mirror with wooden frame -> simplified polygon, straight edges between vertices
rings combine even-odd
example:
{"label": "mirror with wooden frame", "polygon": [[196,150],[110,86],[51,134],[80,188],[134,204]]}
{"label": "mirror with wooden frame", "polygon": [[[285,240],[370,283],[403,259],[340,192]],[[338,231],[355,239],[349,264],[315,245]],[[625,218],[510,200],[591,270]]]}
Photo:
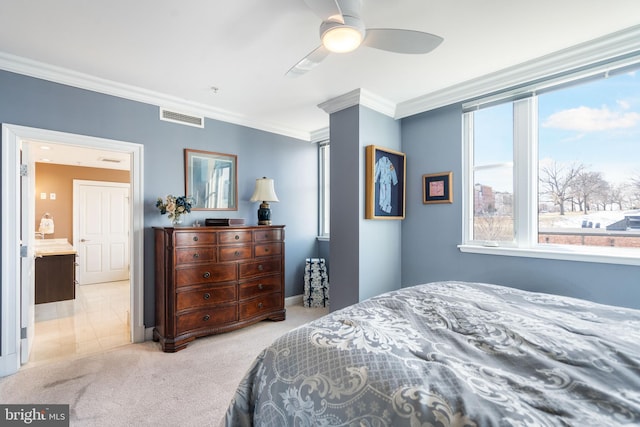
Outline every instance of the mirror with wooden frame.
{"label": "mirror with wooden frame", "polygon": [[184,149],[185,167],[185,194],[193,199],[192,210],[237,210],[237,159],[236,155],[189,149]]}

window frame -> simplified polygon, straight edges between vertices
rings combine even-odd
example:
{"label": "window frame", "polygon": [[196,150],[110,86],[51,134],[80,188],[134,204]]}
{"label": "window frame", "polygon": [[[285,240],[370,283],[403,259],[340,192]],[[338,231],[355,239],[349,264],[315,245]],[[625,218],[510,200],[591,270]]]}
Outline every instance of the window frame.
{"label": "window frame", "polygon": [[[606,78],[611,73],[621,72],[626,68],[640,66],[640,54],[632,57],[584,68],[578,72],[564,73],[560,76],[526,85],[472,101],[463,105],[462,135],[463,153],[462,175],[464,196],[462,206],[463,211],[462,242],[458,247],[461,252],[507,256],[512,256],[629,265],[640,265],[640,250],[634,249],[588,246],[538,244],[538,237],[538,122],[537,93],[552,90],[562,90],[563,85],[572,85],[582,80],[589,79]],[[514,230],[515,238],[513,242],[487,242],[472,240],[474,215],[473,112],[482,107],[507,102],[513,104],[513,152]]]}
{"label": "window frame", "polygon": [[327,140],[318,143],[318,240],[329,240],[330,236],[330,214],[329,210],[330,196],[330,142]]}

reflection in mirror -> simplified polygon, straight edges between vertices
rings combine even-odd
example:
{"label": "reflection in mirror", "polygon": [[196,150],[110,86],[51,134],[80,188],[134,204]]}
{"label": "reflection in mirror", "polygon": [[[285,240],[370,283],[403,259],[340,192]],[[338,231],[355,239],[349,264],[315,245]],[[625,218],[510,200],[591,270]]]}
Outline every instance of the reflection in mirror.
{"label": "reflection in mirror", "polygon": [[237,159],[236,155],[217,153],[197,150],[185,149],[185,185],[186,195],[193,198],[192,209],[201,210],[237,210],[237,171],[236,167]]}

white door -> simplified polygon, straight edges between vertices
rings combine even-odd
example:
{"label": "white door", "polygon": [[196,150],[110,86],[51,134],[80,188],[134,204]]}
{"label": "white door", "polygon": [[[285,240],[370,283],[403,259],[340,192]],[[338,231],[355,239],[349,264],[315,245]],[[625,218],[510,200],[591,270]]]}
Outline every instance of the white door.
{"label": "white door", "polygon": [[76,214],[74,222],[74,245],[78,252],[78,266],[77,279],[80,285],[126,280],[129,278],[129,184],[108,182],[74,180],[74,210]]}

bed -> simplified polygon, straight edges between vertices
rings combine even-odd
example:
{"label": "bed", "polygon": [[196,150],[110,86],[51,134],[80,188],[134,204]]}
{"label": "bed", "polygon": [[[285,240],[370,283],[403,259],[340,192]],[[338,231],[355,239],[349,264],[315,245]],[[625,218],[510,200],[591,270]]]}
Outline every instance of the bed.
{"label": "bed", "polygon": [[226,426],[523,426],[601,426],[640,425],[640,311],[547,294],[535,293],[489,284],[458,282],[436,282],[402,289],[381,295],[329,314],[283,335],[259,355],[239,385],[223,421]]}

